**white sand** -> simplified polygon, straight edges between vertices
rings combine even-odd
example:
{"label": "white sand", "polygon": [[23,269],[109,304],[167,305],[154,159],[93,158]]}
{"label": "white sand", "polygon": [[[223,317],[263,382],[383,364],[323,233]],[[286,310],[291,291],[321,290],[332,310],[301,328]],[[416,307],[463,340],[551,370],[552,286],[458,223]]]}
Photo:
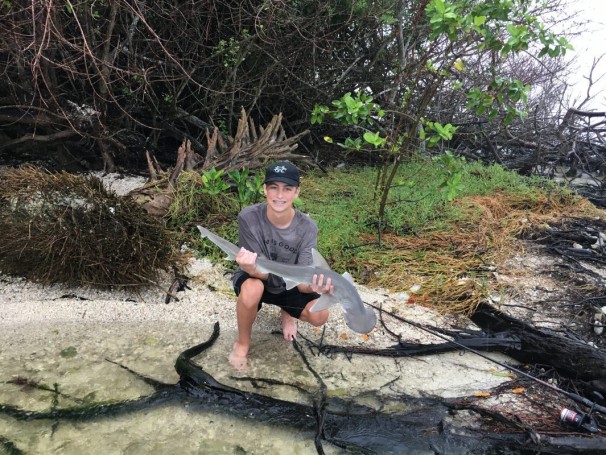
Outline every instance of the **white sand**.
{"label": "white sand", "polygon": [[[194,260],[187,273],[192,279],[189,285],[192,289],[177,293],[179,300],[164,304],[166,295],[162,289],[168,289],[172,280],[169,275],[161,286],[133,294],[120,289],[103,291],[85,288],[71,288],[59,285],[45,287],[17,278],[0,275],[0,353],[6,352],[8,346],[27,349],[27,344],[35,345],[36,335],[46,330],[59,330],[75,341],[90,337],[93,332],[105,330],[113,325],[143,336],[154,327],[156,337],[167,344],[175,344],[175,328],[181,328],[182,350],[205,339],[215,322],[219,321],[226,355],[236,333],[235,299],[229,278],[222,266],[214,266],[206,260]],[[468,354],[463,358],[454,353],[422,358],[422,369],[418,370],[419,359],[403,359],[399,361],[405,369],[407,362],[414,366],[407,381],[407,393],[437,392],[441,395],[450,396],[496,385],[504,379],[485,372],[501,368],[473,354]],[[397,342],[378,323],[376,329],[366,337],[351,331],[345,324],[340,306],[331,310],[323,340],[330,344],[384,347],[393,345]],[[400,316],[429,326],[448,325],[448,320],[424,308],[411,305],[385,293],[360,286],[359,290],[364,301],[378,305],[382,303],[387,310],[396,310]],[[264,352],[254,343],[257,337],[264,339],[280,329],[278,309],[265,304],[255,324],[253,343],[250,355],[252,363],[269,361],[273,353]],[[401,334],[406,341],[422,343],[438,343],[444,341],[402,322],[388,321],[390,330]],[[299,322],[299,331],[306,337],[319,341],[320,333],[308,324]],[[288,344],[282,340],[276,348],[288,350]],[[393,359],[383,359],[387,363],[393,363]],[[178,350],[170,354],[176,358]]]}
{"label": "white sand", "polygon": [[[257,319],[249,360],[249,370],[244,373],[235,372],[226,361],[235,336],[235,297],[221,269],[203,261],[195,263],[196,277],[191,283],[192,290],[178,293],[179,302],[164,303],[165,294],[156,288],[131,296],[121,290],[104,291],[58,286],[44,287],[21,280],[0,275],[0,403],[31,411],[48,410],[54,396],[48,392],[24,389],[8,382],[21,376],[48,385],[57,384],[63,394],[96,402],[131,400],[153,393],[151,387],[106,359],[118,362],[144,375],[169,384],[176,384],[179,379],[174,369],[174,361],[183,350],[207,339],[216,320],[221,324],[221,335],[215,346],[194,359],[220,381],[232,386],[258,392],[250,382],[236,381],[238,375],[272,379],[298,385],[309,391],[317,390],[318,385],[291,344],[271,332],[279,329],[279,311],[265,304]],[[266,454],[315,453],[313,436],[209,411],[190,411],[188,403],[175,404],[125,415],[80,422],[61,421],[57,427],[50,421],[20,421],[0,415],[0,435],[28,454],[138,454],[261,453]],[[308,353],[309,361],[324,381],[330,394],[373,406],[379,405],[368,401],[367,391],[378,391],[396,411],[406,405],[401,397],[407,395],[463,396],[488,390],[508,379],[501,374],[504,369],[475,355],[454,353],[435,356],[397,359],[358,355],[349,360],[343,355],[315,357]],[[396,342],[379,326],[366,339],[346,328],[338,307],[333,310],[326,326],[325,342],[344,345],[389,346]],[[415,307],[376,291],[360,288],[362,298],[368,302],[384,302],[387,309],[397,309],[401,316],[430,325],[446,323],[442,318],[423,308]],[[417,329],[390,322],[390,328],[411,342],[441,342]],[[309,398],[289,388],[279,387],[261,391],[281,399],[308,402]],[[316,341],[321,337],[308,324],[300,323],[300,332]],[[61,409],[79,404],[70,398],[60,398],[58,405]],[[326,454],[342,453],[327,443]],[[168,276],[164,285],[167,289],[171,282]],[[504,359],[502,355],[490,354],[495,358]],[[209,291],[208,283],[218,291]]]}

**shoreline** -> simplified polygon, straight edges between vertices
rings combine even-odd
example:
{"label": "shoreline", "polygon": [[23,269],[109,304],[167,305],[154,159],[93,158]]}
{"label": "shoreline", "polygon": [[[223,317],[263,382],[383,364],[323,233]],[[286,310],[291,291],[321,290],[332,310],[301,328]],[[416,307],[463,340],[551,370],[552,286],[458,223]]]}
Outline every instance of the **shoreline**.
{"label": "shoreline", "polygon": [[[102,290],[86,287],[74,287],[58,284],[44,286],[23,278],[4,275],[0,272],[0,328],[21,327],[62,323],[77,323],[83,325],[111,323],[122,323],[136,325],[142,323],[212,325],[219,320],[222,330],[236,331],[235,295],[231,287],[231,281],[226,277],[222,266],[213,264],[208,260],[193,260],[185,274],[191,278],[188,284],[190,289],[177,293],[178,301],[172,299],[170,303],[165,303],[166,294],[161,290],[170,287],[173,278],[166,274],[159,286],[149,287],[136,292],[119,289]],[[353,332],[345,323],[340,305],[331,310],[324,337],[326,343],[364,345],[368,347],[382,347],[391,345],[396,341],[387,335],[380,322],[368,336]],[[369,289],[363,286],[356,286],[363,300],[377,305],[383,302],[387,309],[396,307],[399,314],[422,324],[435,325],[450,325],[448,319],[426,308],[404,303],[399,294],[390,295],[386,291]],[[264,305],[258,316],[254,326],[254,332],[281,330],[281,323],[278,308],[271,305]],[[405,339],[419,343],[430,343],[443,341],[410,326],[398,324],[394,328]],[[299,332],[308,337],[316,334],[318,330],[306,323],[299,322]]]}

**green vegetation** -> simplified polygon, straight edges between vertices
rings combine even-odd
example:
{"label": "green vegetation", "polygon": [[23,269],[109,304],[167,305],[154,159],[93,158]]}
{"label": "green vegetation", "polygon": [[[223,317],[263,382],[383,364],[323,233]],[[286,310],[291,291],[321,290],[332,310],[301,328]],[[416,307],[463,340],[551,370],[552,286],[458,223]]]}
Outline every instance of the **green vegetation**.
{"label": "green vegetation", "polygon": [[[225,214],[230,218],[244,207],[259,201],[262,195],[263,177],[261,173],[251,174],[248,168],[240,170],[234,170],[225,174],[224,171],[212,168],[201,173],[190,171],[182,172],[178,178],[174,197],[168,211],[168,216],[171,226],[182,227],[187,224],[209,215],[213,216]],[[226,175],[233,186],[226,182]]]}
{"label": "green vegetation", "polygon": [[213,168],[200,173],[192,171],[182,172],[179,177],[168,212],[168,225],[173,229],[190,231],[194,236],[187,241],[193,249],[211,257],[216,260],[221,259],[221,254],[207,241],[202,241],[197,234],[196,224],[201,222],[212,229],[217,233],[235,243],[237,239],[237,214],[243,207],[261,201],[263,192],[263,172],[251,173],[248,168],[227,172]]}
{"label": "green vegetation", "polygon": [[[311,124],[321,124],[327,119],[355,129],[360,137],[347,137],[339,146],[358,152],[364,150],[377,155],[383,166],[378,169],[377,189],[381,196],[377,198],[377,215],[381,228],[389,223],[390,200],[394,199],[390,193],[401,186],[397,181],[399,166],[405,164],[421,147],[436,148],[441,145],[446,155],[439,158],[447,171],[439,189],[445,191],[448,200],[452,200],[462,187],[459,162],[446,148],[458,129],[450,123],[441,124],[438,112],[432,112],[430,100],[437,96],[439,86],[449,86],[466,97],[466,111],[493,120],[503,113],[503,125],[511,125],[516,118],[525,119],[527,98],[531,85],[497,75],[494,68],[489,69],[493,76],[489,81],[472,77],[465,88],[461,81],[466,69],[461,46],[475,47],[478,53],[491,52],[505,58],[527,51],[532,45],[540,48],[539,56],[547,55],[552,58],[564,55],[572,47],[565,39],[547,31],[537,18],[528,13],[526,2],[487,2],[430,0],[424,12],[430,30],[429,39],[440,58],[431,57],[431,53],[419,53],[416,72],[417,81],[410,81],[412,86],[418,87],[420,98],[405,92],[399,104],[387,112],[373,100],[372,92],[357,91],[354,96],[349,92],[331,102],[332,107],[316,103],[311,113]],[[324,137],[327,142],[332,143],[332,138]]]}
{"label": "green vegetation", "polygon": [[[334,170],[326,174],[316,173],[307,177],[303,184],[301,197],[310,214],[318,223],[320,232],[319,247],[325,254],[341,265],[346,263],[352,248],[360,245],[363,234],[378,236],[378,221],[374,199],[375,168],[357,168],[348,170]],[[464,221],[470,222],[468,213],[464,211],[461,204],[451,202],[447,189],[443,187],[447,172],[440,161],[431,161],[418,158],[401,166],[396,180],[398,184],[391,191],[386,212],[385,231],[400,236],[417,235],[427,232],[456,229],[457,223]],[[485,166],[479,163],[468,164],[462,161],[460,171],[461,177],[457,200],[463,200],[469,197],[504,193],[511,196],[539,201],[538,195],[548,190],[572,196],[569,190],[543,179],[527,178],[506,170],[499,165]]]}
{"label": "green vegetation", "polygon": [[[443,311],[469,313],[497,287],[490,272],[491,268],[512,255],[521,245],[516,239],[525,231],[540,229],[554,217],[584,215],[594,212],[593,206],[567,189],[544,179],[524,177],[496,165],[487,166],[443,157],[435,160],[417,158],[401,165],[386,205],[385,219],[380,232],[375,194],[376,170],[368,168],[330,171],[327,175],[317,173],[306,178],[301,196],[310,214],[318,223],[320,231],[319,248],[335,270],[352,272],[358,282],[385,288],[395,292],[409,292],[413,301]],[[446,183],[454,173],[457,177],[456,198],[452,196]],[[412,285],[420,287],[420,291],[410,292]]]}
{"label": "green vegetation", "polygon": [[[418,303],[433,306],[441,311],[470,312],[488,294],[491,284],[490,267],[509,256],[517,247],[516,237],[528,229],[539,229],[549,220],[564,213],[571,216],[592,213],[593,207],[566,188],[544,179],[523,177],[498,165],[486,166],[446,154],[434,159],[418,157],[400,165],[386,207],[384,223],[379,223],[376,200],[376,169],[365,167],[310,172],[303,177],[301,197],[296,206],[317,221],[319,228],[319,249],[335,270],[351,272],[359,283],[384,287],[396,292],[409,290],[412,285],[419,285],[421,290],[410,296]],[[233,242],[237,241],[237,215],[240,206],[236,189],[216,195],[214,206],[225,208],[220,214],[208,210],[198,221]],[[218,261],[223,257],[218,249],[201,241],[196,231],[191,231],[193,249]],[[448,184],[456,176],[456,187],[454,193]]]}

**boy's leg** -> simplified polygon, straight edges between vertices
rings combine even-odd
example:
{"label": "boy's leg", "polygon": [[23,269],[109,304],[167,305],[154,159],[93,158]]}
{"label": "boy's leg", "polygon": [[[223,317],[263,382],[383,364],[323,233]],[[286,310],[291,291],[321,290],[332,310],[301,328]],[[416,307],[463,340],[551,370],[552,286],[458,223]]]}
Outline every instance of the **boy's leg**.
{"label": "boy's leg", "polygon": [[283,335],[286,341],[291,341],[296,338],[297,330],[297,320],[299,319],[310,323],[315,326],[320,326],[324,324],[328,318],[329,312],[326,310],[316,313],[311,313],[309,310],[317,301],[320,295],[315,293],[300,293],[296,287],[292,289],[278,294],[273,294],[265,293],[263,296],[264,302],[281,307],[281,315]]}
{"label": "boy's leg", "polygon": [[252,335],[252,327],[257,315],[258,308],[260,303],[264,288],[263,281],[252,278],[248,278],[242,283],[236,305],[236,311],[238,331],[238,335],[228,359],[231,365],[238,369],[246,368],[247,364],[247,356],[251,341]]}
{"label": "boy's leg", "polygon": [[303,321],[307,322],[316,327],[321,326],[325,324],[329,316],[329,310],[327,309],[317,312],[310,312],[310,308],[317,302],[317,299],[309,302],[302,311],[299,319]]}
{"label": "boy's leg", "polygon": [[285,341],[291,341],[296,338],[297,331],[298,327],[297,323],[297,319],[292,316],[285,311],[281,309],[281,317],[283,334]]}

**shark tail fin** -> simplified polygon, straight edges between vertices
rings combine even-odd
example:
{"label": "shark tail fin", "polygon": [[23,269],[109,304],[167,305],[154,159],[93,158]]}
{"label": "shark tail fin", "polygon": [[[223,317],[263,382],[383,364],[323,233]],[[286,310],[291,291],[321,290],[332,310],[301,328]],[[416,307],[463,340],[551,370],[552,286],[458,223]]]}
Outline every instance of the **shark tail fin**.
{"label": "shark tail fin", "polygon": [[209,234],[211,234],[211,232],[207,229],[199,225],[196,226],[200,232],[201,236],[204,238],[209,238]]}

